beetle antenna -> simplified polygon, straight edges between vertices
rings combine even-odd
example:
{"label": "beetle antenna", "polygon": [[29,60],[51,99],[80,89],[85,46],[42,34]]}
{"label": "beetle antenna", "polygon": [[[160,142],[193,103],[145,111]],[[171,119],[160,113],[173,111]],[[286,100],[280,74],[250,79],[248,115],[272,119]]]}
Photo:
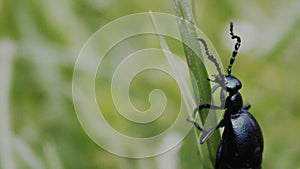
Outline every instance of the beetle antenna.
{"label": "beetle antenna", "polygon": [[[220,75],[223,75],[221,71],[220,65],[219,64],[214,56],[215,55],[213,55],[209,52],[207,44],[205,40],[201,38],[196,39],[199,40],[203,45],[205,49],[206,54],[209,60],[211,60],[215,65],[217,70]],[[225,82],[225,79],[224,80]]]}
{"label": "beetle antenna", "polygon": [[230,60],[230,63],[227,70],[229,76],[231,73],[231,69],[234,62],[237,54],[238,52],[238,50],[241,44],[241,39],[237,34],[236,36],[233,32],[233,21],[231,21],[230,24],[230,31],[231,39],[236,39],[236,44],[235,42],[234,50],[232,54],[232,56]]}

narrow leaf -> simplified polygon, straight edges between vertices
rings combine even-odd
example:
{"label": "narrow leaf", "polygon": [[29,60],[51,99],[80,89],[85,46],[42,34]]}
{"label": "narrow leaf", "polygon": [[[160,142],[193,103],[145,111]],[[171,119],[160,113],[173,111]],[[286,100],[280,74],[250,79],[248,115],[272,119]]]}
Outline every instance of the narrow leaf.
{"label": "narrow leaf", "polygon": [[[175,11],[178,18],[178,24],[181,35],[183,42],[183,46],[185,51],[187,62],[191,72],[195,79],[195,83],[193,81],[194,93],[196,97],[196,102],[199,104],[207,103],[211,103],[211,90],[210,85],[208,79],[207,81],[208,76],[207,72],[203,63],[203,61],[207,57],[202,55],[200,43],[197,40],[198,35],[195,27],[193,15],[191,9],[190,3],[186,0],[174,0],[175,7]],[[211,138],[207,140],[207,144],[212,165],[213,167],[214,165],[218,146],[221,140],[220,135],[214,134]],[[203,124],[207,116],[207,111],[200,111],[200,118]]]}

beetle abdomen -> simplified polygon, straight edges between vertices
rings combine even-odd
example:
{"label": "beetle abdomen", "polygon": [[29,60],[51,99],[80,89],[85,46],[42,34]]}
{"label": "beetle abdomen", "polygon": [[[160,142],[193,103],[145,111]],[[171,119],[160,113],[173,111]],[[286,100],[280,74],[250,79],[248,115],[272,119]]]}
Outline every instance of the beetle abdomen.
{"label": "beetle abdomen", "polygon": [[223,164],[234,168],[256,168],[261,166],[262,159],[263,145],[263,138],[261,130],[257,122],[251,114],[247,110],[241,109],[240,113],[230,116],[230,123],[226,124],[223,136],[221,155],[223,159],[222,160]]}

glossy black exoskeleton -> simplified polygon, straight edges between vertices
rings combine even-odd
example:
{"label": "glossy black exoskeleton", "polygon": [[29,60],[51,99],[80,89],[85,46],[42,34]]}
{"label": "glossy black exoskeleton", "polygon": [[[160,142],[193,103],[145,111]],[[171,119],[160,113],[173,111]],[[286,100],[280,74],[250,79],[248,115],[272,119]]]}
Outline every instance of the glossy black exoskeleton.
{"label": "glossy black exoskeleton", "polygon": [[205,142],[219,127],[224,127],[224,131],[222,135],[222,140],[217,153],[215,167],[217,169],[261,169],[263,149],[263,138],[261,130],[256,120],[249,112],[250,104],[243,105],[243,100],[241,95],[239,92],[242,86],[240,80],[231,74],[231,69],[241,43],[241,38],[233,33],[233,24],[231,21],[230,26],[230,34],[232,39],[236,39],[234,50],[227,70],[227,75],[222,74],[220,67],[215,58],[208,50],[206,42],[202,38],[197,39],[203,44],[207,56],[215,65],[219,74],[214,76],[214,79],[207,79],[217,84],[212,90],[214,92],[217,88],[221,87],[220,99],[222,104],[219,106],[208,104],[202,104],[197,107],[194,112],[194,118],[199,110],[204,109],[211,109],[215,110],[220,109],[225,109],[225,113],[223,118],[217,126],[207,131],[203,128],[194,120],[188,119],[188,121],[194,124],[197,128],[203,132],[199,142],[201,143]]}

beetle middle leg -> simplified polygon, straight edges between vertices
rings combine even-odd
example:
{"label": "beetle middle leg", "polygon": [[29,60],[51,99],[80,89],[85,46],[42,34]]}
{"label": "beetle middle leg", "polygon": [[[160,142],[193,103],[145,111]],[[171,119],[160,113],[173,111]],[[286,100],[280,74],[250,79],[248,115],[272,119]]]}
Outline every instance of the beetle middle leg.
{"label": "beetle middle leg", "polygon": [[[196,116],[198,111],[202,110],[203,109],[209,109],[216,110],[223,109],[223,107],[221,106],[217,106],[209,104],[201,104],[203,105],[199,105],[194,111],[193,116],[194,120]],[[204,131],[203,127],[202,127],[195,121],[188,118],[187,117],[187,121],[193,123],[195,127],[201,131]]]}
{"label": "beetle middle leg", "polygon": [[203,131],[204,131],[204,128],[200,126],[197,122],[188,118],[187,117],[187,121],[193,124],[194,124],[194,125],[198,130]]}
{"label": "beetle middle leg", "polygon": [[[194,110],[193,117],[195,119],[197,112],[205,108],[208,109],[216,110],[223,109],[221,106],[217,106],[209,104],[203,104],[201,105],[200,105]],[[187,118],[187,121],[193,123],[196,128],[203,132],[205,132],[203,127],[202,127],[195,121],[189,118]]]}

